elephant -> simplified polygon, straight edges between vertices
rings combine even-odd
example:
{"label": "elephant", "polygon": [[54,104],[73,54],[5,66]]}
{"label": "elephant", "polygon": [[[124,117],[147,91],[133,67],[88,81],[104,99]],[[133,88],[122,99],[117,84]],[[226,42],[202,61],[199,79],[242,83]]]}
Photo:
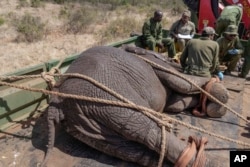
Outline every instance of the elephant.
{"label": "elephant", "polygon": [[[161,140],[164,134],[166,138],[164,160],[162,166],[168,166],[176,161],[186,146],[186,143],[177,138],[174,134],[166,130],[162,135],[162,130],[158,123],[143,113],[134,108],[120,106],[92,101],[68,98],[52,95],[50,99],[49,106],[47,110],[47,117],[49,133],[47,154],[45,160],[53,148],[55,136],[55,125],[61,123],[66,131],[74,137],[88,145],[106,154],[128,161],[137,163],[143,166],[157,166],[159,160],[161,149]],[[90,77],[96,81],[108,87],[132,103],[141,106],[152,109],[157,113],[167,112],[168,109],[182,111],[188,108],[196,106],[198,101],[199,90],[190,83],[179,77],[158,68],[132,53],[129,47],[121,48],[117,48],[109,46],[96,46],[81,53],[77,59],[73,62],[67,70],[65,74],[78,73]],[[122,99],[107,91],[95,84],[87,80],[75,76],[71,77],[62,78],[52,90],[67,94],[81,95],[89,97],[121,102]],[[150,52],[145,52],[145,54],[141,54],[142,57],[173,71],[179,73],[177,68],[171,65],[171,62],[167,61],[156,56]],[[223,101],[227,103],[228,95],[224,88],[219,84],[214,84],[214,89],[219,90],[213,93]],[[173,100],[175,92],[181,97],[189,99],[182,107],[174,107],[174,102]],[[212,155],[206,153],[207,158],[205,162],[206,166],[221,166],[217,158]],[[208,82],[209,78],[185,75],[201,86]],[[195,160],[194,156],[189,163],[190,166]]]}

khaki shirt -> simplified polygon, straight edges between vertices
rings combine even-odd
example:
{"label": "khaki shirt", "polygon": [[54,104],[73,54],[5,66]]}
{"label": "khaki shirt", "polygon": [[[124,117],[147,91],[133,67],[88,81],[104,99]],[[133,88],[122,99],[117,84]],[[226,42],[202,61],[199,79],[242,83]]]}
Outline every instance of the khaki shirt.
{"label": "khaki shirt", "polygon": [[179,20],[174,23],[172,25],[170,29],[170,34],[175,34],[190,35],[194,35],[195,31],[195,26],[193,22],[189,21],[186,23],[184,23],[180,20]]}
{"label": "khaki shirt", "polygon": [[218,72],[219,62],[218,58],[219,50],[219,46],[217,42],[211,40],[207,37],[201,37],[198,39],[191,39],[187,44],[181,56],[180,61],[185,73],[187,73],[193,75],[208,77],[212,77],[211,76],[212,73],[216,73]]}
{"label": "khaki shirt", "polygon": [[227,51],[233,49],[237,49],[239,50],[239,54],[243,54],[244,50],[244,48],[240,41],[239,37],[237,36],[234,40],[230,41],[228,40],[223,36],[217,39],[217,43],[219,44],[219,58],[220,60],[224,58],[223,57],[229,52]]}
{"label": "khaki shirt", "polygon": [[149,19],[149,20],[145,22],[142,28],[143,39],[146,40],[153,40],[157,42],[161,42],[162,40],[162,35],[163,37],[162,30],[162,26],[161,22],[157,22],[152,18]]}
{"label": "khaki shirt", "polygon": [[231,6],[226,6],[222,11],[218,19],[219,20],[230,20],[236,23],[236,25],[239,25],[240,21],[241,23],[242,15],[242,8],[238,7],[240,6],[234,5],[229,5]]}

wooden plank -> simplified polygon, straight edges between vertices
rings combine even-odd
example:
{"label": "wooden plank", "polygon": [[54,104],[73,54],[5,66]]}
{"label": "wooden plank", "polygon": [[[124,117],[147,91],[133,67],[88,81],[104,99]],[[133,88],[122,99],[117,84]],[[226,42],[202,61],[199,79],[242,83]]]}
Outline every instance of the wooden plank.
{"label": "wooden plank", "polygon": [[222,82],[225,87],[229,90],[230,90],[234,91],[239,92],[244,90],[244,85],[245,79],[241,78],[240,79],[237,75],[237,72],[233,72],[232,75],[233,76],[230,76],[226,75],[223,80]]}

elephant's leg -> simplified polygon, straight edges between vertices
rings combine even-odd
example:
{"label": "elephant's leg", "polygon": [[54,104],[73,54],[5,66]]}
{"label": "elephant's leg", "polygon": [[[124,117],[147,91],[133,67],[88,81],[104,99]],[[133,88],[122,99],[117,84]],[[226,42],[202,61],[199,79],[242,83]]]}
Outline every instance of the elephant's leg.
{"label": "elephant's leg", "polygon": [[197,106],[199,102],[199,96],[198,94],[192,95],[178,94],[180,93],[175,92],[173,94],[172,92],[171,98],[169,98],[165,107],[164,112],[173,112],[178,113],[190,108]]}
{"label": "elephant's leg", "polygon": [[[74,110],[67,112],[65,123],[67,132],[79,140],[98,150],[115,157],[134,162],[147,166],[153,166],[157,164],[160,153],[161,153],[162,135],[161,129],[156,122],[139,112],[131,109],[107,106],[103,105],[93,107],[100,111],[95,111],[91,109],[91,104],[90,104],[85,112],[79,111],[79,114]],[[187,143],[179,139],[171,133],[165,131],[166,139],[165,159],[173,163],[176,161],[181,153],[186,147]],[[219,166],[215,159],[210,159],[208,154],[208,159],[211,160],[210,165],[215,163],[217,164],[211,166]],[[190,163],[193,164],[194,156]],[[79,106],[80,110],[85,108]]]}
{"label": "elephant's leg", "polygon": [[[86,144],[104,153],[126,161],[133,162],[142,165],[142,166],[155,167],[157,166],[159,159],[159,154],[154,151],[149,149],[144,145],[137,142],[131,141],[126,139],[126,138],[118,136],[113,136],[113,140],[100,140],[91,138],[76,132],[76,133],[71,134]],[[166,160],[165,159],[163,167],[172,166],[172,165],[173,164]]]}

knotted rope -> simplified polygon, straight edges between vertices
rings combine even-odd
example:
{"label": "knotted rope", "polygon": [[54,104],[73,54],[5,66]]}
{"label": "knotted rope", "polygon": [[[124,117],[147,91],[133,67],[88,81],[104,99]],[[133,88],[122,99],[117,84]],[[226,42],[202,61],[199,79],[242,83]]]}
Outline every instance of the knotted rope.
{"label": "knotted rope", "polygon": [[[204,167],[205,165],[206,159],[204,151],[204,148],[208,141],[207,138],[203,137],[199,139],[198,138],[194,136],[190,136],[188,141],[188,145],[187,146],[180,155],[175,163],[175,166],[173,167],[186,167],[191,160],[195,154],[196,153],[197,153],[195,157],[196,157],[194,162],[192,166],[193,167]],[[196,150],[197,148],[198,150],[198,151]]]}
{"label": "knotted rope", "polygon": [[[208,96],[202,92],[201,91],[200,97],[200,101],[198,105],[193,109],[192,114],[199,117],[205,116],[207,112],[206,105],[207,100]],[[210,93],[211,88],[213,84],[213,83],[217,82],[221,82],[220,81],[218,77],[213,78],[215,77],[211,78],[209,82],[204,86],[204,90],[209,93]],[[201,111],[199,111],[199,109],[201,106]]]}
{"label": "knotted rope", "polygon": [[[209,132],[205,130],[177,120],[166,115],[161,113],[156,112],[151,109],[145,108],[147,107],[137,105],[118,94],[112,90],[104,86],[103,84],[99,83],[91,78],[80,74],[58,74],[44,73],[47,75],[57,77],[63,77],[61,76],[72,77],[78,77],[87,80],[109,92],[124,102],[105,100],[106,99],[93,98],[84,96],[80,96],[71,94],[67,94],[40,89],[30,88],[25,87],[0,81],[0,85],[4,85],[21,89],[37,92],[41,92],[48,95],[53,95],[60,96],[64,98],[72,98],[82,100],[90,101],[94,101],[98,103],[110,104],[118,106],[131,108],[143,112],[147,116],[153,120],[158,123],[162,130],[162,136],[161,149],[160,158],[158,164],[159,167],[163,165],[162,164],[164,159],[166,143],[165,126],[169,131],[172,126],[170,123],[174,122],[184,126],[207,134],[221,139],[236,143],[242,145],[250,147],[250,144],[235,140]],[[236,113],[238,117],[237,113],[222,103],[212,96],[207,92],[201,88],[196,84],[183,76],[171,70],[165,68],[140,56],[138,56],[155,67],[173,74],[178,76],[183,79],[189,82],[198,88],[202,92],[208,96],[215,101],[224,106],[231,111]],[[27,76],[10,76],[8,77],[4,76],[0,77],[0,80],[3,80],[13,78],[33,78],[42,77],[39,75],[29,75]],[[249,120],[243,119],[244,120],[248,121]]]}
{"label": "knotted rope", "polygon": [[247,123],[250,124],[250,121],[248,120],[244,117],[235,111],[227,105],[223,103],[203,89],[198,85],[189,79],[185,77],[185,76],[178,73],[177,72],[170,69],[168,69],[153,62],[141,56],[137,55],[134,55],[142,59],[148,63],[152,66],[159,69],[172,74],[177,76],[186,81],[190,83],[198,89],[208,97],[214,101],[215,102],[219,104],[227,109],[239,118],[243,120]]}

